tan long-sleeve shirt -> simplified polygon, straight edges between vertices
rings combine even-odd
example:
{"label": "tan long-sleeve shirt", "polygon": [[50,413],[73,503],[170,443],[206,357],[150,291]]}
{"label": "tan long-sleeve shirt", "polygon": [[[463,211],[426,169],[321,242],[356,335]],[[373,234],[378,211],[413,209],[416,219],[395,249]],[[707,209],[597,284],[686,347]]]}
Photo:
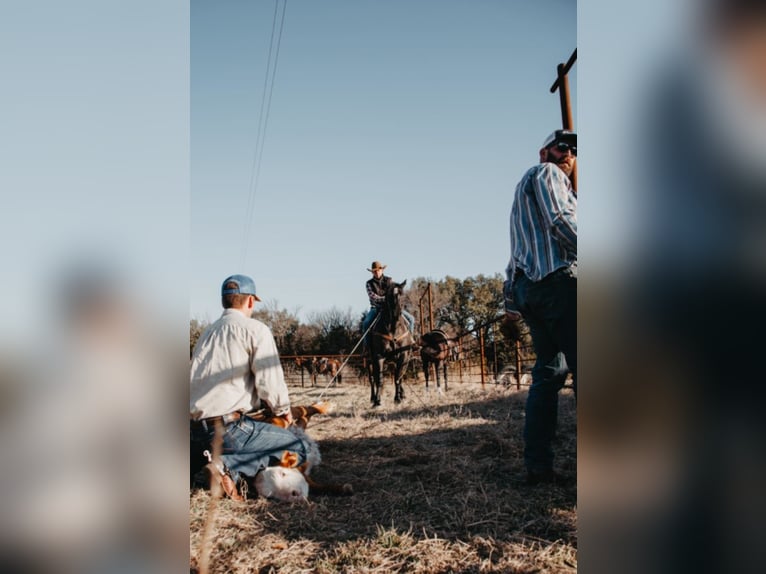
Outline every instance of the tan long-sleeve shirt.
{"label": "tan long-sleeve shirt", "polygon": [[290,406],[288,391],[273,335],[267,326],[259,321],[248,317],[234,309],[226,309],[218,320],[205,330],[196,344],[192,358],[190,378],[190,418],[195,420],[228,414],[236,411],[249,412],[268,405],[277,415],[288,413]]}

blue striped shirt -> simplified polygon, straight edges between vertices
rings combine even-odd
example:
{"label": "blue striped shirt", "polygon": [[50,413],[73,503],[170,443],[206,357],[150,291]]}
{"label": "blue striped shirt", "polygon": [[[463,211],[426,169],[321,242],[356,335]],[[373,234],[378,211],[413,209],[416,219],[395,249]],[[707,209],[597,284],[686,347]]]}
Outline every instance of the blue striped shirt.
{"label": "blue striped shirt", "polygon": [[536,165],[527,171],[517,186],[510,217],[511,257],[506,271],[511,282],[518,268],[532,281],[539,281],[557,269],[571,267],[576,271],[577,259],[577,220],[576,216],[577,198],[567,175],[555,164],[546,162]]}

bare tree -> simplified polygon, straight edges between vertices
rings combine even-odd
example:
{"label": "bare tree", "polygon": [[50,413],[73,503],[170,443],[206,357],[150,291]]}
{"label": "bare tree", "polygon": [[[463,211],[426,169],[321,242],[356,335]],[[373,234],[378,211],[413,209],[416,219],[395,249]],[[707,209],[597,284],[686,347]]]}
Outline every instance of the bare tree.
{"label": "bare tree", "polygon": [[277,300],[267,300],[260,308],[253,313],[253,318],[260,320],[268,326],[271,330],[280,353],[288,354],[291,341],[300,324],[300,321],[297,315],[299,308],[292,312],[285,309],[280,309]]}
{"label": "bare tree", "polygon": [[341,310],[335,306],[328,310],[309,314],[308,319],[309,323],[318,327],[320,333],[319,352],[329,354],[342,354],[350,351],[359,335],[358,323],[355,315],[351,309]]}

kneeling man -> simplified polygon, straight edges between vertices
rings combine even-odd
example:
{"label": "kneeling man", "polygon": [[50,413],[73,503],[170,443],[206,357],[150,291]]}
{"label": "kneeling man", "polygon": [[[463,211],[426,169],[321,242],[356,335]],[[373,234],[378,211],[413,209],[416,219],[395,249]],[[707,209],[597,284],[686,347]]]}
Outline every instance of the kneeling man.
{"label": "kneeling man", "polygon": [[204,450],[213,452],[212,443],[218,426],[222,435],[221,466],[213,469],[211,478],[220,481],[225,493],[233,499],[243,500],[237,487],[241,480],[254,478],[260,470],[280,463],[286,451],[297,454],[299,466],[307,460],[309,446],[306,440],[285,429],[270,423],[257,421],[244,415],[268,406],[273,413],[284,418],[287,423],[292,422],[288,392],[273,335],[265,324],[252,318],[255,302],[259,301],[253,279],[244,275],[233,275],[224,280],[221,290],[223,313],[200,337],[193,352],[190,377],[191,476],[205,465]]}

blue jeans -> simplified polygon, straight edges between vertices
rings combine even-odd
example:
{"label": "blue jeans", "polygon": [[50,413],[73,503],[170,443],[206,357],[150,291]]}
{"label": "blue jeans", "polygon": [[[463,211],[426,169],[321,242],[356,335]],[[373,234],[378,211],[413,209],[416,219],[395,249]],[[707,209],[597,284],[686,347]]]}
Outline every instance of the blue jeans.
{"label": "blue jeans", "polygon": [[[365,333],[372,323],[377,315],[378,311],[378,307],[371,307],[364,319],[362,325],[362,333]],[[402,314],[408,323],[410,332],[414,335],[415,331],[415,321],[414,317],[406,310],[402,308]],[[368,339],[366,337],[366,342]]]}
{"label": "blue jeans", "polygon": [[532,383],[527,397],[524,436],[525,445],[524,456],[527,469],[536,472],[547,472],[553,468],[553,453],[551,445],[557,427],[558,391],[563,387],[568,369],[572,373],[576,395],[577,367],[577,281],[568,270],[561,269],[549,275],[538,282],[533,282],[523,275],[514,280],[513,297],[529,328],[537,359],[532,371]]}
{"label": "blue jeans", "polygon": [[[237,421],[227,424],[224,430],[221,460],[231,472],[232,477],[236,483],[240,473],[251,478],[268,466],[278,465],[285,451],[297,453],[299,457],[299,465],[306,461],[310,446],[290,431],[269,423],[259,422],[244,416]],[[207,447],[212,452],[211,446],[215,432],[212,426],[207,431],[193,426],[191,431],[192,453],[199,453]],[[199,460],[192,460],[192,467],[201,464]]]}

